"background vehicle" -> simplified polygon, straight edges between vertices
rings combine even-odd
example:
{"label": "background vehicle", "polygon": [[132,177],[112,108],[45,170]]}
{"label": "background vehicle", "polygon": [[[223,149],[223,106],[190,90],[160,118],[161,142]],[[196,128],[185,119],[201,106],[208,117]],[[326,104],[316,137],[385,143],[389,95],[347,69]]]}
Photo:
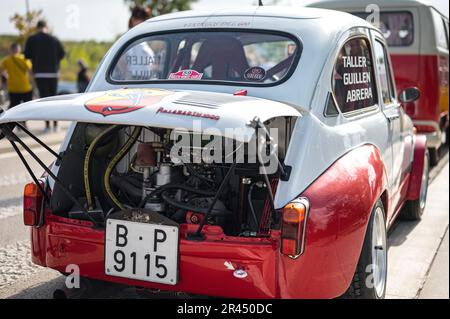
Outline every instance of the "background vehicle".
{"label": "background vehicle", "polygon": [[[211,12],[185,12],[154,18],[129,31],[110,50],[92,81],[87,93],[50,98],[27,103],[0,115],[1,130],[13,144],[20,143],[11,132],[10,124],[27,120],[74,121],[45,182],[43,193],[39,192],[39,180],[26,186],[24,220],[32,229],[33,263],[65,272],[67,264],[77,264],[83,276],[135,286],[218,296],[244,298],[335,298],[344,294],[349,297],[384,298],[387,274],[387,230],[399,214],[410,219],[420,219],[425,206],[428,181],[426,142],[424,137],[414,135],[413,123],[400,106],[393,80],[386,43],[381,33],[367,22],[346,13],[307,9],[299,13],[283,7],[252,7],[236,10],[215,10]],[[409,88],[400,93],[401,101],[412,102],[419,96],[416,88]],[[212,153],[217,142],[232,148]],[[238,162],[238,154],[244,155],[244,162]]]}
{"label": "background vehicle", "polygon": [[412,0],[382,0],[378,1],[334,0],[327,0],[313,3],[307,6],[313,7],[338,10],[348,12],[365,19],[373,12],[366,12],[367,7],[369,11],[375,9],[374,4],[380,7],[380,28],[388,43],[394,71],[397,88],[399,92],[408,87],[416,86],[421,90],[421,96],[416,102],[403,104],[404,109],[412,118],[415,126],[420,134],[426,134],[432,164],[436,164],[439,158],[438,149],[442,143],[448,143],[449,111],[449,20],[436,9],[422,1]]}
{"label": "background vehicle", "polygon": [[78,93],[77,87],[75,82],[73,82],[59,81],[58,84],[57,94],[59,95],[70,94]]}

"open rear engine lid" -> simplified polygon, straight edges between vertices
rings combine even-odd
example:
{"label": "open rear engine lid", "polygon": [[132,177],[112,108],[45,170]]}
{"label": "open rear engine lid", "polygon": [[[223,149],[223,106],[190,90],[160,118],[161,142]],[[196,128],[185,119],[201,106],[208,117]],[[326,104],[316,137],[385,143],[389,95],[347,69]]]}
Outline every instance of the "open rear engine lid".
{"label": "open rear engine lid", "polygon": [[109,91],[59,96],[41,99],[25,103],[0,114],[0,124],[34,120],[57,121],[70,121],[103,124],[114,124],[132,126],[144,126],[174,129],[182,129],[197,132],[205,132],[231,138],[243,142],[249,142],[256,131],[248,124],[257,117],[262,122],[279,117],[297,117],[301,116],[299,111],[287,104],[253,97],[237,96],[229,94],[192,91],[176,91],[156,89],[119,89]]}

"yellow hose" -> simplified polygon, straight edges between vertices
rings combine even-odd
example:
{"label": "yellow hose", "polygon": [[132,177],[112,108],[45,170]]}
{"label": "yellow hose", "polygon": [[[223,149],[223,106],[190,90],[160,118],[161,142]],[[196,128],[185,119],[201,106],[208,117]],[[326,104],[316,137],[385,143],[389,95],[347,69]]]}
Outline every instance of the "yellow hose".
{"label": "yellow hose", "polygon": [[88,209],[88,211],[92,211],[95,207],[95,205],[93,201],[91,189],[90,184],[89,170],[89,166],[93,152],[97,143],[107,134],[111,132],[113,130],[118,127],[117,125],[113,125],[101,133],[93,140],[88,149],[86,155],[84,163],[84,180],[86,197]]}
{"label": "yellow hose", "polygon": [[142,127],[135,127],[133,132],[126,142],[117,154],[116,154],[107,167],[104,177],[104,186],[107,193],[112,201],[119,209],[124,210],[124,207],[113,193],[111,189],[110,181],[110,177],[113,170],[120,161],[126,154],[134,144],[140,135],[142,130]]}

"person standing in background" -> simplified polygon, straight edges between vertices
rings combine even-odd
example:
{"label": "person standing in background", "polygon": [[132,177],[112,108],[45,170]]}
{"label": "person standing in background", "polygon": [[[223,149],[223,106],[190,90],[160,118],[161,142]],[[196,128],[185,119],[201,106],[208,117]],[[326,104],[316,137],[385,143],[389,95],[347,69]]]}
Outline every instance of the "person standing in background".
{"label": "person standing in background", "polygon": [[32,100],[32,86],[30,83],[30,73],[32,68],[32,64],[30,60],[27,60],[21,52],[21,47],[19,43],[15,43],[10,46],[10,54],[0,62],[0,73],[6,72],[7,76],[7,88],[10,101],[9,108],[12,108],[18,105]]}
{"label": "person standing in background", "polygon": [[[25,57],[31,60],[33,65],[33,72],[40,97],[43,98],[56,95],[57,91],[60,62],[66,54],[60,41],[49,33],[46,21],[42,20],[37,23],[37,33],[29,37],[25,46]],[[46,130],[50,130],[50,122],[46,121]],[[54,123],[54,130],[58,129],[56,120]]]}
{"label": "person standing in background", "polygon": [[78,70],[77,79],[77,85],[78,93],[83,93],[85,92],[90,81],[90,78],[88,74],[88,70],[86,65],[85,64],[82,60],[78,60],[79,72]]}
{"label": "person standing in background", "polygon": [[[155,64],[155,53],[147,42],[144,41],[131,47],[119,60],[115,69],[114,77],[123,79],[124,80],[150,80],[153,75],[153,68]],[[150,9],[146,7],[137,5],[133,7],[130,19],[128,25],[129,29],[133,28],[138,25],[144,22],[151,17]]]}

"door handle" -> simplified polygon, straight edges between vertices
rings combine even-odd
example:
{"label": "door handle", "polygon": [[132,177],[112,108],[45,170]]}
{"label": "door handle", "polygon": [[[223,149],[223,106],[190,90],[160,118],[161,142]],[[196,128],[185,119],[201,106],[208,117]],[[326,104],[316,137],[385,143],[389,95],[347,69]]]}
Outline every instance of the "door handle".
{"label": "door handle", "polygon": [[389,121],[393,121],[398,119],[400,118],[400,114],[398,113],[393,113],[386,115],[386,116]]}
{"label": "door handle", "polygon": [[399,107],[394,107],[396,108],[391,108],[385,111],[384,113],[389,122],[399,119],[401,115],[401,111]]}

